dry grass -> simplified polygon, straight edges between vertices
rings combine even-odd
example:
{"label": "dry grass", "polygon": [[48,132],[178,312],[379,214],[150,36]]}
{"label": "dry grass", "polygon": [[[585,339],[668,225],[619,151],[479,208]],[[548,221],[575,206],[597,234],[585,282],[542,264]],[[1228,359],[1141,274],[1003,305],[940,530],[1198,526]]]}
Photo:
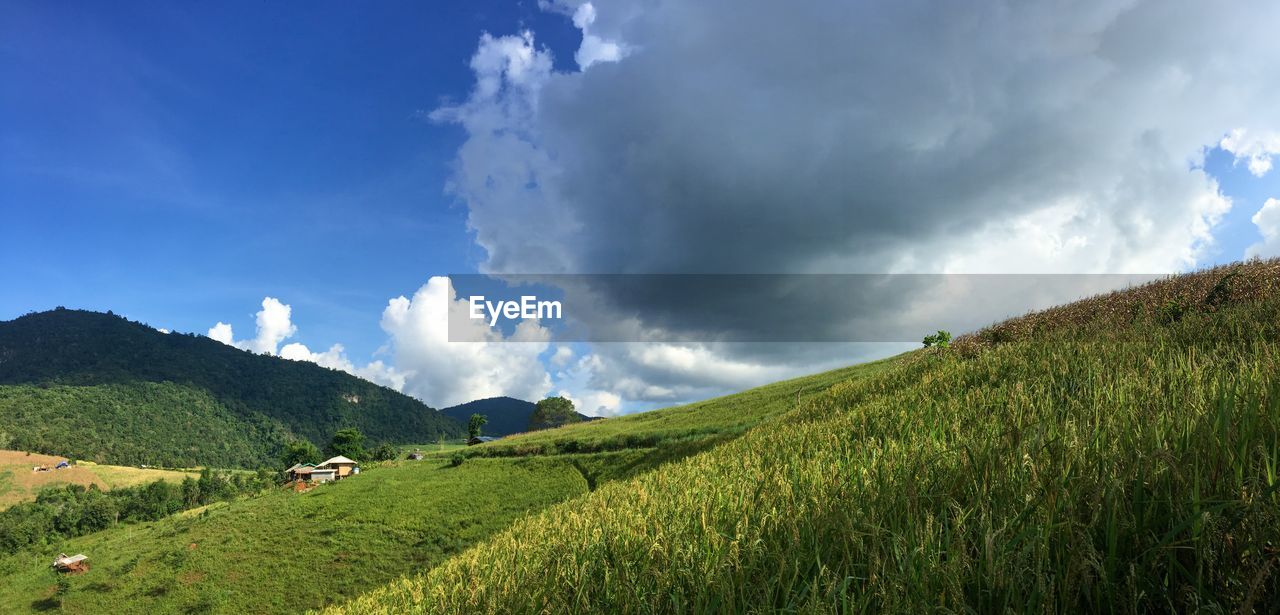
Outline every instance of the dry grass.
{"label": "dry grass", "polygon": [[0,510],[21,502],[34,500],[37,493],[43,488],[54,485],[75,484],[86,486],[95,485],[104,490],[141,484],[161,479],[178,482],[187,476],[197,477],[199,473],[105,465],[82,461],[70,467],[46,472],[36,472],[32,469],[37,466],[53,468],[59,463],[68,459],[62,457],[17,451],[0,450]]}

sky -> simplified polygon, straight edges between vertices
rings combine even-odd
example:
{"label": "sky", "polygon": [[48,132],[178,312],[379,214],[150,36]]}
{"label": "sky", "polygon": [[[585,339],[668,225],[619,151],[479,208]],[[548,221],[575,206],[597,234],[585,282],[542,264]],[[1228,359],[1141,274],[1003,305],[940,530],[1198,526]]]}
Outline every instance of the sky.
{"label": "sky", "polygon": [[[692,400],[903,350],[903,345],[732,343],[692,342],[640,342],[659,327],[615,288],[591,286],[599,320],[625,325],[627,344],[557,344],[537,322],[462,344],[443,339],[445,313],[457,306],[441,276],[460,273],[1170,273],[1280,252],[1279,174],[1269,168],[1280,147],[1280,58],[1275,3],[1108,2],[946,3],[674,1],[200,3],[172,4],[0,1],[0,320],[59,306],[115,312],[161,329],[203,334],[237,346],[350,371],[442,407],[486,396],[566,394],[587,414],[618,414]],[[905,298],[884,298],[884,311],[903,310]]]}

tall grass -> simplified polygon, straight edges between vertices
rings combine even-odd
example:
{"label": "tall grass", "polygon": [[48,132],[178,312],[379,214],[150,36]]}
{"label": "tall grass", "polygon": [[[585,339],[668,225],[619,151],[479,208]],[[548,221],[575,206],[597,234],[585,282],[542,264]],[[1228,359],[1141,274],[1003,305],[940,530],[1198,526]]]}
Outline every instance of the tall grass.
{"label": "tall grass", "polygon": [[331,611],[357,613],[867,611],[1243,611],[1276,609],[1280,596],[1280,301],[1273,291],[1208,305],[1192,297],[1175,318],[1134,309],[1118,327],[1114,315],[1032,327],[951,352],[920,352],[882,374],[841,384],[785,415],[720,446],[628,481],[618,481],[530,517],[424,575],[399,581]]}
{"label": "tall grass", "polygon": [[648,448],[687,447],[732,439],[764,421],[793,410],[800,404],[822,395],[832,384],[873,375],[888,369],[901,357],[894,357],[769,384],[737,393],[690,404],[603,420],[572,424],[557,428],[514,435],[494,442],[465,449],[470,456],[520,456],[583,453]]}

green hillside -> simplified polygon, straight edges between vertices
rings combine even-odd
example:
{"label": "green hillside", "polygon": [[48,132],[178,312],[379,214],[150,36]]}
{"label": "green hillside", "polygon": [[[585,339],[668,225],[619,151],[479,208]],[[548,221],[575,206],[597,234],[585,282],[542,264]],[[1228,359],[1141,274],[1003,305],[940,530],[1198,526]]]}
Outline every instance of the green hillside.
{"label": "green hillside", "polygon": [[[152,523],[125,525],[0,557],[0,602],[15,611],[281,613],[331,606],[333,613],[873,611],[1247,611],[1280,602],[1280,263],[1271,261],[1196,274],[1011,320],[939,348],[779,383],[696,404],[515,436],[484,445],[428,454],[427,460],[367,468],[359,476],[302,494],[281,490]],[[85,552],[95,567],[59,586],[46,566],[56,552]]]}
{"label": "green hillside", "polygon": [[[332,612],[348,613],[870,611],[914,612],[937,611],[1251,611],[1280,605],[1280,262],[1269,261],[1202,272],[1032,315],[959,339],[951,348],[918,352],[876,375],[843,383],[717,447],[534,514],[436,569],[392,583]],[[580,426],[583,441],[609,441],[616,421]]]}
{"label": "green hillside", "polygon": [[22,449],[115,463],[178,466],[204,465],[248,467],[274,463],[285,440],[306,437],[322,447],[337,429],[355,426],[368,436],[371,444],[419,442],[464,435],[462,426],[412,398],[341,372],[306,363],[249,353],[198,335],[162,332],[111,314],[59,309],[0,323],[0,448]]}
{"label": "green hillside", "polygon": [[[588,491],[586,481],[568,459],[526,459],[518,460],[471,460],[459,467],[427,461],[366,470],[358,476],[301,493],[281,489],[255,498],[218,504],[151,523],[126,525],[0,558],[0,612],[18,612],[57,609],[72,613],[292,613],[337,602],[412,571],[430,568],[507,525],[519,516]],[[93,568],[85,574],[67,578],[70,587],[60,600],[54,600],[55,580],[48,563],[59,552],[88,554]]]}
{"label": "green hillside", "polygon": [[[472,458],[453,468],[451,451],[432,453],[422,462],[404,461],[366,469],[359,476],[303,494],[283,491],[212,507],[207,513],[187,514],[159,522],[134,525],[123,524],[98,533],[48,544],[0,559],[0,573],[9,581],[0,588],[0,602],[20,611],[55,608],[47,559],[59,552],[82,552],[91,556],[95,566],[89,573],[68,579],[69,589],[60,602],[66,612],[148,612],[287,613],[339,603],[403,576],[438,565],[530,513],[664,466],[742,431],[745,422],[757,422],[795,407],[798,392],[807,399],[834,383],[881,371],[883,362],[810,376],[684,407],[654,411],[643,423],[663,424],[661,445],[596,453],[530,457]],[[592,422],[606,435],[637,421],[631,417]],[[555,432],[580,433],[577,425],[520,437],[562,439]],[[500,443],[466,449],[474,454]],[[700,439],[700,434],[720,434],[719,438]]]}

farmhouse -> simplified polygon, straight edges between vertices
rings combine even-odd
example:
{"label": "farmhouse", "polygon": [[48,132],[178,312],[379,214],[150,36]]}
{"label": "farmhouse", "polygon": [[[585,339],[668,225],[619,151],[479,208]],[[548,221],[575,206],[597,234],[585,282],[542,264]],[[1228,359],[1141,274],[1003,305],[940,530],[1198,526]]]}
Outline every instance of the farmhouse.
{"label": "farmhouse", "polygon": [[500,439],[498,437],[488,436],[476,436],[470,438],[467,442],[468,445],[475,445],[493,441]]}
{"label": "farmhouse", "polygon": [[358,474],[360,470],[358,465],[355,461],[343,456],[337,456],[318,464],[296,464],[285,471],[286,477],[292,481],[315,482],[331,482],[351,475]]}
{"label": "farmhouse", "polygon": [[335,471],[336,478],[341,479],[353,474],[358,474],[360,470],[356,461],[343,456],[336,456],[327,460],[316,466],[316,471],[331,469]]}

